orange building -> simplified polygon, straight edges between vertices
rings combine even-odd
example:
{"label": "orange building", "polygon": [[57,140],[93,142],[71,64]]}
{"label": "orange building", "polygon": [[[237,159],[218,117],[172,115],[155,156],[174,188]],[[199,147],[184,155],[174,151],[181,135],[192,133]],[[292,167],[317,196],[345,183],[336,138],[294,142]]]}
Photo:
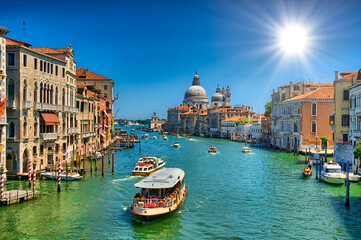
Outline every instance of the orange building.
{"label": "orange building", "polygon": [[277,146],[283,149],[306,148],[310,147],[315,148],[320,148],[320,137],[326,136],[329,139],[328,146],[333,147],[332,133],[331,128],[329,125],[329,116],[332,115],[334,107],[334,87],[323,87],[312,91],[293,97],[281,102],[280,109],[281,114],[278,123],[280,131],[279,138],[277,141]]}

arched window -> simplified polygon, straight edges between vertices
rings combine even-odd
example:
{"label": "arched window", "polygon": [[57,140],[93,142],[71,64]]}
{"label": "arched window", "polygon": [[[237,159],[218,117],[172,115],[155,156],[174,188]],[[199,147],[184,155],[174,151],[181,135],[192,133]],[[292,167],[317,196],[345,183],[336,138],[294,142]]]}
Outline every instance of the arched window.
{"label": "arched window", "polygon": [[34,120],[35,121],[34,126],[34,135],[35,137],[38,136],[38,122],[36,117]]}
{"label": "arched window", "polygon": [[10,79],[8,82],[8,93],[7,91],[8,96],[8,100],[14,100],[15,96],[15,83],[13,79]]}
{"label": "arched window", "polygon": [[58,87],[56,87],[55,90],[55,105],[58,105]]}
{"label": "arched window", "polygon": [[53,104],[54,102],[54,92],[53,85],[51,85],[50,94],[50,103]]}
{"label": "arched window", "polygon": [[40,83],[40,97],[39,102],[41,102],[42,104],[43,100],[43,83]]}
{"label": "arched window", "polygon": [[23,127],[23,137],[27,137],[27,122],[26,118],[24,118]]}
{"label": "arched window", "polygon": [[311,123],[311,131],[312,133],[316,133],[317,131],[317,123],[314,119]]}
{"label": "arched window", "polygon": [[294,132],[298,132],[298,122],[296,121],[294,121]]}
{"label": "arched window", "polygon": [[34,102],[37,102],[37,91],[38,91],[37,87],[37,83],[35,81],[34,86],[34,94],[33,92],[34,98]]}
{"label": "arched window", "polygon": [[9,132],[8,134],[10,138],[14,138],[15,136],[15,124],[13,122],[10,122],[9,126],[8,124],[8,132]]}
{"label": "arched window", "polygon": [[316,103],[312,103],[312,116],[316,116],[317,114],[317,107]]}
{"label": "arched window", "polygon": [[24,81],[23,92],[23,101],[27,101],[27,83],[28,82]]}
{"label": "arched window", "polygon": [[62,105],[65,106],[65,90],[63,87],[62,96]]}

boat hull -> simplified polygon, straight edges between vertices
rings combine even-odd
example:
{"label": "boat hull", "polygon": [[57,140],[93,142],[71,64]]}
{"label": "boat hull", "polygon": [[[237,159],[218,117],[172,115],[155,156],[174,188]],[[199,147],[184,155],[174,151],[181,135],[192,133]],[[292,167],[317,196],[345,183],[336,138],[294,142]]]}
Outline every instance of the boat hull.
{"label": "boat hull", "polygon": [[182,199],[178,202],[180,203],[173,205],[175,206],[167,207],[148,208],[141,208],[133,206],[132,207],[131,212],[139,216],[143,216],[148,217],[163,215],[174,211],[178,209],[180,207],[184,200],[187,192],[187,189],[185,188],[182,195]]}
{"label": "boat hull", "polygon": [[323,181],[330,184],[336,185],[340,185],[344,184],[345,180],[345,178],[339,178],[331,177],[323,175],[321,175],[321,177],[322,181]]}
{"label": "boat hull", "polygon": [[132,171],[132,175],[135,176],[148,176],[152,174],[161,169],[162,168],[159,168],[149,172],[144,172]]}
{"label": "boat hull", "polygon": [[[79,175],[71,176],[73,175],[68,175],[68,179],[66,176],[66,174],[62,174],[60,175],[61,179],[62,180],[69,181],[73,181],[82,179],[83,177]],[[54,174],[43,174],[41,175],[47,179],[54,180],[54,179],[58,179],[58,175]]]}

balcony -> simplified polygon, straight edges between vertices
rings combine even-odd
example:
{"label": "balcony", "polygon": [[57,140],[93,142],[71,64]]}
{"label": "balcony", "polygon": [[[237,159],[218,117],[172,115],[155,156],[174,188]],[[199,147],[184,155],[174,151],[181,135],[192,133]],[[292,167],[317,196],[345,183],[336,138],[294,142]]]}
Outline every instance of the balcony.
{"label": "balcony", "polygon": [[82,138],[86,138],[90,137],[95,136],[95,132],[87,132],[82,134]]}
{"label": "balcony", "polygon": [[68,128],[68,134],[73,134],[78,132],[78,128],[74,127],[70,127],[72,128]]}
{"label": "balcony", "polygon": [[59,111],[61,110],[61,106],[59,105],[44,103],[36,103],[35,106],[36,109],[42,111]]}
{"label": "balcony", "polygon": [[15,109],[16,108],[15,103],[15,101],[13,100],[7,100],[7,106],[8,108],[12,108]]}
{"label": "balcony", "polygon": [[69,112],[70,108],[69,106],[63,106],[63,112]]}
{"label": "balcony", "polygon": [[57,137],[57,133],[41,133],[40,136],[42,140],[56,140],[58,136]]}
{"label": "balcony", "polygon": [[29,109],[30,109],[31,105],[31,102],[29,101],[24,101],[24,108]]}
{"label": "balcony", "polygon": [[352,137],[356,137],[360,138],[361,136],[361,131],[359,130],[356,130],[352,131],[351,137],[352,135]]}
{"label": "balcony", "polygon": [[356,115],[360,115],[361,113],[361,106],[353,108],[350,109],[353,110],[354,110]]}
{"label": "balcony", "polygon": [[78,111],[79,110],[75,107],[69,107],[69,112],[72,113],[77,113]]}
{"label": "balcony", "polygon": [[280,135],[290,135],[291,133],[291,131],[284,131],[280,132]]}

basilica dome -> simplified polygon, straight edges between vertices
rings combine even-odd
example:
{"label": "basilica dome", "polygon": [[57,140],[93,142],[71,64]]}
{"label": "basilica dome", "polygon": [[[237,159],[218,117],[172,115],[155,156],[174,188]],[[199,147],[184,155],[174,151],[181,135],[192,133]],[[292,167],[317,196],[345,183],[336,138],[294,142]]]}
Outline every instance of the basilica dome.
{"label": "basilica dome", "polygon": [[216,102],[220,102],[225,101],[225,96],[220,92],[215,92],[211,98],[212,103],[213,101]]}
{"label": "basilica dome", "polygon": [[185,94],[185,98],[194,98],[192,97],[199,98],[207,98],[207,94],[205,90],[202,86],[192,86],[188,88]]}
{"label": "basilica dome", "polygon": [[192,86],[189,87],[186,92],[184,98],[183,105],[191,107],[195,107],[201,109],[207,109],[209,103],[206,91],[205,90],[201,85],[200,87],[200,82],[197,73],[196,73],[193,79]]}

